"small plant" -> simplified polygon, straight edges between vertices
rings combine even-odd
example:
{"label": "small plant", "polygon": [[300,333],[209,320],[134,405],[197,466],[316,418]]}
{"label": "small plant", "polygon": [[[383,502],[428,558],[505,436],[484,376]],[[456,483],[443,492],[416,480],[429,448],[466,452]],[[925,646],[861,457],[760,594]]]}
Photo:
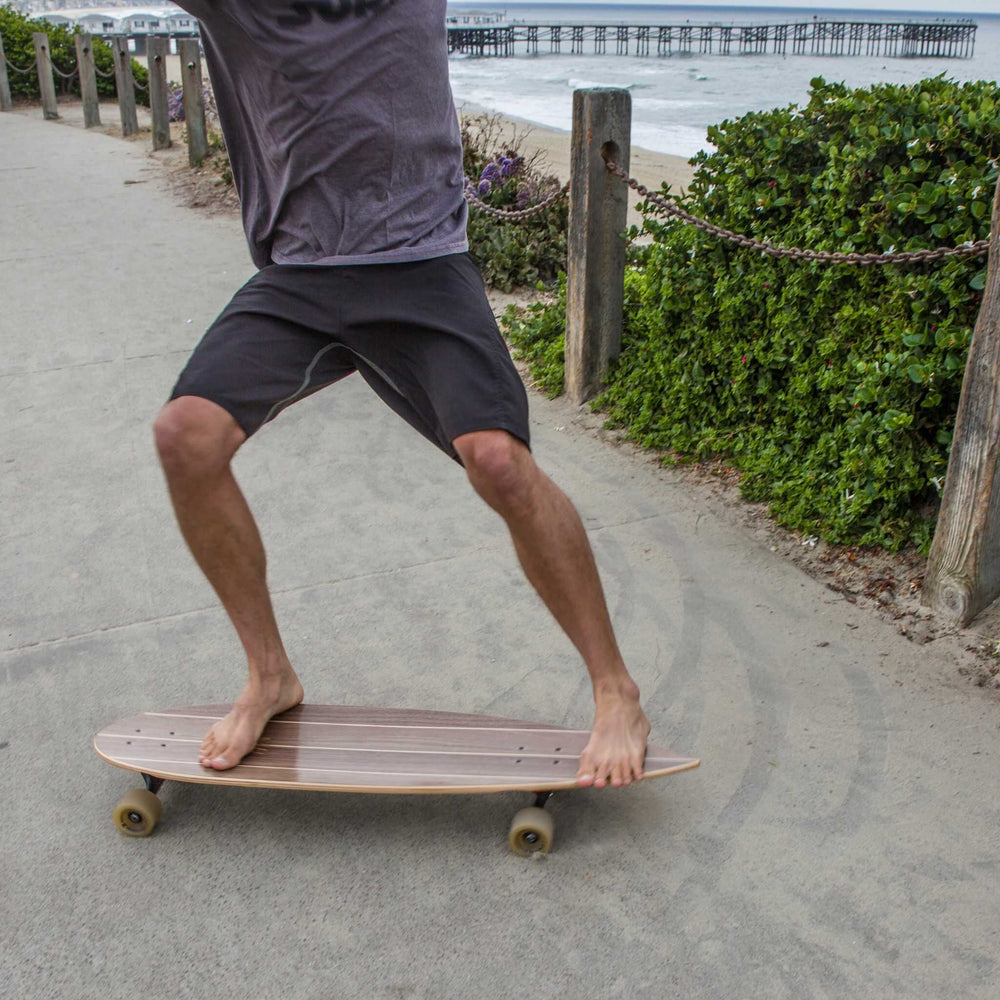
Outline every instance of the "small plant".
{"label": "small plant", "polygon": [[[565,267],[568,208],[564,200],[551,205],[538,216],[516,221],[498,219],[473,206],[469,214],[468,235],[471,254],[478,264],[488,284],[509,291],[515,287],[551,284]],[[527,157],[519,150],[530,129],[516,130],[509,136],[499,116],[484,114],[462,120],[464,181],[479,200],[496,209],[521,210],[537,204],[561,187],[557,178],[544,174],[544,160],[539,152]]]}
{"label": "small plant", "polygon": [[167,88],[167,100],[169,121],[174,122],[181,122],[185,120],[185,113],[183,95],[183,88],[175,82],[170,82]]}

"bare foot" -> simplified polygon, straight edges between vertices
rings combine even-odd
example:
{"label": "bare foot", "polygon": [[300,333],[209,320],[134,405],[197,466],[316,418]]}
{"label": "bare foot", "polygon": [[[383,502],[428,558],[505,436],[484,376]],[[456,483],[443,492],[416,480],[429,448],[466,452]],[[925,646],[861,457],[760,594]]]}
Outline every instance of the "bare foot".
{"label": "bare foot", "polygon": [[604,787],[607,783],[616,788],[642,779],[647,741],[650,729],[649,722],[640,705],[638,688],[631,682],[620,690],[609,693],[595,693],[596,711],[591,737],[581,756],[577,782],[580,786]]}
{"label": "bare foot", "polygon": [[288,673],[276,681],[250,681],[227,716],[214,724],[201,745],[198,762],[204,767],[217,770],[225,770],[236,766],[256,745],[268,721],[274,716],[298,704],[303,699],[303,689],[297,677],[289,666]]}

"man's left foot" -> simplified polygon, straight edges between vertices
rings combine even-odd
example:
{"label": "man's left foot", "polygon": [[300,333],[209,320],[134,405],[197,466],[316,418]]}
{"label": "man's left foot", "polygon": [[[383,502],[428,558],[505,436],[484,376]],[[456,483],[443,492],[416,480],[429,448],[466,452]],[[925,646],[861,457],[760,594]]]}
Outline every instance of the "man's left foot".
{"label": "man's left foot", "polygon": [[640,705],[638,688],[630,680],[618,690],[595,692],[596,712],[591,737],[581,756],[577,782],[579,786],[622,787],[642,778],[650,724]]}

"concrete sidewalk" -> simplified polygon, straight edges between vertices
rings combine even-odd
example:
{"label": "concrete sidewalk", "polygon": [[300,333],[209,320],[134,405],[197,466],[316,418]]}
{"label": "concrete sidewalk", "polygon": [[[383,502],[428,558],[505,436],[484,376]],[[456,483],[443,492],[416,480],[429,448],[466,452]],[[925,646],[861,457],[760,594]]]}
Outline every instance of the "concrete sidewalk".
{"label": "concrete sidewalk", "polygon": [[[584,790],[555,799],[556,849],[545,861],[524,861],[506,852],[506,824],[525,796],[415,797],[327,795],[167,785],[163,820],[151,839],[127,839],[112,829],[110,811],[133,777],[102,762],[89,747],[94,731],[136,711],[235,697],[244,671],[234,634],[179,538],[154,457],[149,426],[189,350],[252,267],[236,222],[207,219],[175,205],[145,148],[63,125],[0,114],[0,642],[0,997],[569,998],[994,998],[1000,907],[997,695],[963,683],[937,644],[917,648],[708,511],[672,476],[592,438],[567,405],[532,397],[536,456],[578,504],[596,549],[621,644],[641,686],[657,741],[703,758],[701,770],[617,792]],[[262,524],[279,618],[311,701],[480,711],[586,727],[591,710],[584,668],[523,580],[500,522],[471,494],[463,475],[352,379],[289,410],[238,456],[238,475]]]}

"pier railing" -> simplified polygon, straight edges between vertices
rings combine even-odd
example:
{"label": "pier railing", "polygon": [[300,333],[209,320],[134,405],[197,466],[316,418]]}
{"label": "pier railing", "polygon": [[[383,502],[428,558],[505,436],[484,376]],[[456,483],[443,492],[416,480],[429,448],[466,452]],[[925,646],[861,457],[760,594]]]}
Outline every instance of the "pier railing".
{"label": "pier railing", "polygon": [[674,55],[809,55],[878,56],[890,58],[971,58],[974,53],[977,24],[967,21],[914,23],[903,22],[810,21],[797,23],[730,25],[713,24],[679,25],[522,24],[448,28],[449,52],[479,56],[505,57],[559,53],[600,55],[607,54],[668,57]]}

